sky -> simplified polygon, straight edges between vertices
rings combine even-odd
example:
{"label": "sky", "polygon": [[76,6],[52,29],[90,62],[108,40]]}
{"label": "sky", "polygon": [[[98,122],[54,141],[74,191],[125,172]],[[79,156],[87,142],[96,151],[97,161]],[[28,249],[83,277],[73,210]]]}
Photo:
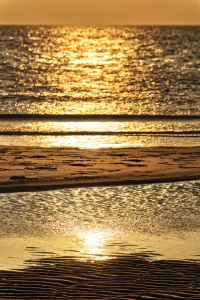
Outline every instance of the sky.
{"label": "sky", "polygon": [[0,24],[27,24],[78,25],[159,25],[200,25],[200,0],[0,0]]}

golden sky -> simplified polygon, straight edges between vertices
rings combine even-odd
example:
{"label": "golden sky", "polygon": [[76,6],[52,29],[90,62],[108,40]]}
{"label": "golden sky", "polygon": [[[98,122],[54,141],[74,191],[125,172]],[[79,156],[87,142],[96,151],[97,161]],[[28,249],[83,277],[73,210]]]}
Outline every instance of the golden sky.
{"label": "golden sky", "polygon": [[200,0],[0,0],[0,24],[37,24],[90,25],[95,24],[93,25],[141,24],[159,24],[163,25],[167,24],[182,25],[187,24],[200,25]]}

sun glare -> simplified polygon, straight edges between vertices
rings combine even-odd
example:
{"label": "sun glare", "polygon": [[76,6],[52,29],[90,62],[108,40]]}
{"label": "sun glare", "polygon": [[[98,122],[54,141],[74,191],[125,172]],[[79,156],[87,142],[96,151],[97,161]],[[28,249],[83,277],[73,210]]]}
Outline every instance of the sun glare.
{"label": "sun glare", "polygon": [[87,258],[94,260],[101,260],[108,259],[108,257],[109,256],[105,255],[106,250],[105,249],[105,241],[106,239],[104,234],[100,232],[88,232],[88,233],[84,235],[83,246],[82,253],[86,255]]}
{"label": "sun glare", "polygon": [[100,244],[100,240],[98,239],[98,235],[93,233],[89,233],[86,235],[85,242],[84,244],[89,247],[93,248],[94,247],[98,247]]}
{"label": "sun glare", "polygon": [[109,59],[109,56],[101,53],[91,52],[84,52],[83,55],[83,57],[72,60],[72,63],[75,64],[80,64],[99,65],[110,64],[111,62],[111,56]]}

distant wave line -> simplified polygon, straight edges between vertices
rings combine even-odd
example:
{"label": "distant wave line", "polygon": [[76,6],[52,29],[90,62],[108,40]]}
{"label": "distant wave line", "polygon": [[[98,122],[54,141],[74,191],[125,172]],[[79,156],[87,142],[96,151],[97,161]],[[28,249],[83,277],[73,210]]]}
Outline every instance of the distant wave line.
{"label": "distant wave line", "polygon": [[2,131],[1,130],[0,135],[4,135],[6,136],[11,135],[15,135],[38,136],[88,136],[97,136],[126,135],[187,135],[187,136],[196,134],[200,134],[200,130],[196,131],[150,131],[146,132],[140,131],[111,131],[107,132],[103,131],[98,132],[98,131],[75,131],[61,132],[44,132],[38,131],[40,132],[34,131]]}
{"label": "distant wave line", "polygon": [[78,114],[74,115],[66,114],[61,114],[57,115],[51,114],[0,114],[0,119],[3,119],[7,121],[22,120],[47,121],[51,121],[70,122],[74,121],[78,122],[91,121],[95,122],[100,121],[116,121],[120,122],[125,121],[154,121],[160,120],[160,121],[164,120],[168,121],[169,120],[200,120],[200,115],[133,115],[125,114],[121,115],[99,114],[92,114],[82,115]]}

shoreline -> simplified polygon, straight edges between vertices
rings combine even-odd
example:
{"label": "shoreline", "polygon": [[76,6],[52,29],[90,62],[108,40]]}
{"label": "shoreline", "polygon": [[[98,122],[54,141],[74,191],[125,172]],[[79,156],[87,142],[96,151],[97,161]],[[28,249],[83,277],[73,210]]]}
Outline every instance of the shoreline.
{"label": "shoreline", "polygon": [[42,184],[40,183],[36,185],[16,185],[0,187],[0,194],[7,193],[12,193],[33,192],[38,192],[62,189],[69,188],[67,189],[76,188],[85,188],[100,187],[117,186],[134,185],[138,185],[166,183],[180,182],[185,181],[200,180],[200,176],[190,176],[192,177],[182,178],[183,177],[177,178],[173,178],[165,179],[159,178],[161,179],[138,180],[116,181],[100,181],[84,183],[82,182],[78,183],[74,183],[64,184],[57,182],[55,184],[51,182],[51,183]]}
{"label": "shoreline", "polygon": [[142,184],[194,180],[200,179],[200,147],[154,147],[122,148],[84,149],[63,147],[59,148],[24,147],[20,146],[0,146],[0,193],[25,192],[53,190],[63,188],[127,185],[134,184]]}

